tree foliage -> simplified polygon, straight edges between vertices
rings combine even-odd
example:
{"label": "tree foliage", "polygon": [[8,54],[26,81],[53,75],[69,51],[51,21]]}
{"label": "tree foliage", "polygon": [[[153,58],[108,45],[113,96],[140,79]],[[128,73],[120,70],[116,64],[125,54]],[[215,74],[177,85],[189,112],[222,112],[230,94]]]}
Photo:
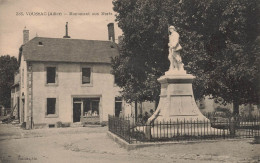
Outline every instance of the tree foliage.
{"label": "tree foliage", "polygon": [[10,107],[11,101],[10,103],[11,93],[11,87],[14,83],[14,74],[18,69],[19,68],[17,59],[8,55],[5,55],[0,57],[0,104],[5,106],[6,107]]}
{"label": "tree foliage", "polygon": [[117,13],[117,21],[124,34],[124,38],[121,47],[120,55],[112,60],[113,72],[116,77],[116,82],[123,90],[123,96],[130,101],[135,100],[141,101],[158,99],[160,85],[156,80],[169,68],[169,61],[167,60],[168,50],[168,25],[174,25],[180,35],[180,43],[183,48],[181,54],[186,70],[197,77],[193,82],[195,98],[200,98],[206,95],[223,98],[226,103],[234,103],[234,111],[238,113],[238,105],[249,103],[259,103],[259,63],[260,58],[259,53],[259,20],[260,6],[258,0],[134,0],[130,1],[124,0],[114,0],[114,9]]}

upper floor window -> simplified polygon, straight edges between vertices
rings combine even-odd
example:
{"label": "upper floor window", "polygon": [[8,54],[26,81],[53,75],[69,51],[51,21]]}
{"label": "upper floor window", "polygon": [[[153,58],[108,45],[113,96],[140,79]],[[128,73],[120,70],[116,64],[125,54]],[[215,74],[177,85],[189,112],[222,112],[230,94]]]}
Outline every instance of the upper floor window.
{"label": "upper floor window", "polygon": [[91,82],[91,68],[82,68],[82,84],[90,84]]}
{"label": "upper floor window", "polygon": [[113,75],[113,80],[114,78],[113,85],[116,86],[118,85],[116,84],[118,79],[117,79],[115,75]]}
{"label": "upper floor window", "polygon": [[47,74],[47,84],[52,83],[56,83],[56,67],[48,67],[46,68]]}

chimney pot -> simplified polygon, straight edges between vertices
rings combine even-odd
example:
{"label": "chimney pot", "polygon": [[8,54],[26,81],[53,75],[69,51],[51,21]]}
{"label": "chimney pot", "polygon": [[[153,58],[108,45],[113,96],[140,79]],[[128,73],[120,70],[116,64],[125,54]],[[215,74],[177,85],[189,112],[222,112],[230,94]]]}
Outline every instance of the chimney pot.
{"label": "chimney pot", "polygon": [[68,22],[66,22],[65,29],[65,36],[62,37],[64,38],[70,38],[70,36],[68,36]]}
{"label": "chimney pot", "polygon": [[108,29],[108,40],[115,42],[115,36],[114,27],[114,23],[110,23],[107,25]]}
{"label": "chimney pot", "polygon": [[23,31],[23,44],[27,43],[29,40],[29,30],[26,29],[26,26]]}

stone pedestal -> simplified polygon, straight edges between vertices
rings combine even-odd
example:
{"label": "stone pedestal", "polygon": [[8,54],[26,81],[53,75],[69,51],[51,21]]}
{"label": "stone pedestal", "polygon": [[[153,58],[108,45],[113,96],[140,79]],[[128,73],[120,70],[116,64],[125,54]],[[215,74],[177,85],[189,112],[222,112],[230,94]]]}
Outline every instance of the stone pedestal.
{"label": "stone pedestal", "polygon": [[154,121],[155,123],[171,121],[172,122],[181,121],[195,121],[193,120],[200,121],[206,121],[208,120],[200,111],[195,102],[192,87],[192,82],[195,77],[192,75],[188,74],[178,71],[174,72],[166,72],[164,76],[160,77],[158,80],[161,84],[161,91],[159,104],[157,109],[153,116],[152,116],[150,120]]}
{"label": "stone pedestal", "polygon": [[[145,127],[143,132],[144,132],[147,139],[156,138],[167,138],[176,136],[180,134],[180,136],[186,135],[191,136],[196,136],[203,135],[203,130],[205,136],[205,131],[210,131],[206,133],[209,134],[220,132],[218,129],[211,128],[210,122],[200,111],[195,102],[192,86],[192,82],[195,77],[193,75],[187,74],[185,70],[181,71],[167,71],[164,76],[160,77],[158,80],[161,84],[161,91],[159,104],[156,110],[152,116],[148,120],[148,126]],[[149,124],[155,124],[150,126]],[[184,126],[184,130],[182,129]]]}

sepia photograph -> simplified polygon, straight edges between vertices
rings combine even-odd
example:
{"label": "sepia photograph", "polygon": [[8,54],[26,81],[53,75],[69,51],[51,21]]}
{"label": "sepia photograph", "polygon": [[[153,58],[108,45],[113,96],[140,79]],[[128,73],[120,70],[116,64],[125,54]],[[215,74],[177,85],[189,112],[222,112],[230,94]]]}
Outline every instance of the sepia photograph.
{"label": "sepia photograph", "polygon": [[94,163],[202,163],[214,162],[241,163],[260,163],[260,0],[254,0],[0,0],[0,163],[40,162],[61,163],[81,162]]}

